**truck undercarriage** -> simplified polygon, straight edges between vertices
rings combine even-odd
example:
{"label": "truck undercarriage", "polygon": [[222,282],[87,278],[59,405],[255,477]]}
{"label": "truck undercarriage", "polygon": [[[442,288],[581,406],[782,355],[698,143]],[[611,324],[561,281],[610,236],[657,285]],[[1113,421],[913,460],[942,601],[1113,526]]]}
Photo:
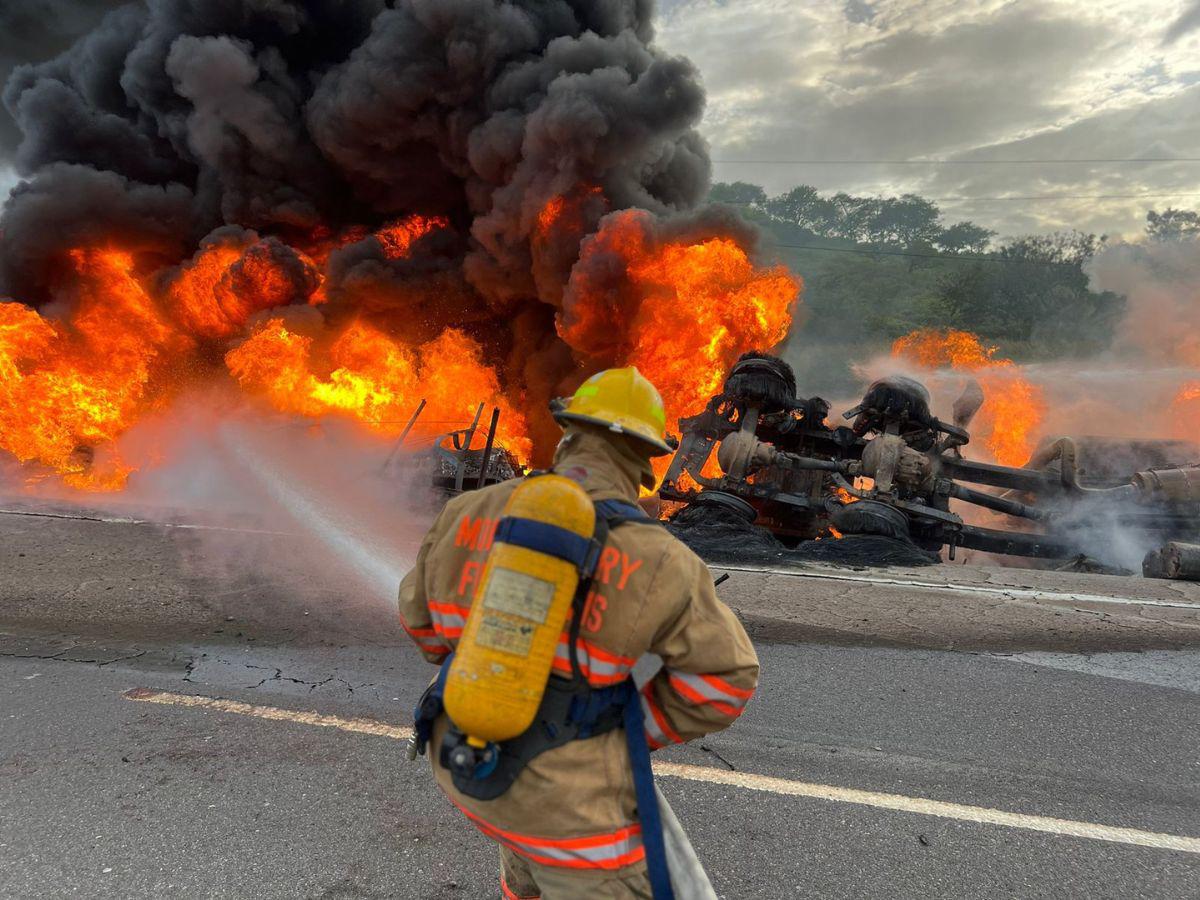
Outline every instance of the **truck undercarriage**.
{"label": "truck undercarriage", "polygon": [[997,554],[1058,560],[1085,559],[1119,567],[1136,546],[1140,556],[1170,541],[1192,542],[1200,538],[1200,448],[1185,442],[1057,438],[1044,443],[1023,468],[970,460],[963,452],[970,442],[969,424],[986,399],[978,385],[969,381],[946,423],[931,414],[929,393],[921,383],[899,375],[871,384],[861,402],[843,415],[848,425],[828,425],[829,404],[819,397],[801,398],[791,368],[780,358],[749,352],[736,363],[722,389],[700,414],[680,421],[681,441],[662,483],[661,498],[687,508],[699,505],[738,515],[788,544],[851,535],[880,535],[909,542],[926,551],[942,551],[952,560],[958,547]]}

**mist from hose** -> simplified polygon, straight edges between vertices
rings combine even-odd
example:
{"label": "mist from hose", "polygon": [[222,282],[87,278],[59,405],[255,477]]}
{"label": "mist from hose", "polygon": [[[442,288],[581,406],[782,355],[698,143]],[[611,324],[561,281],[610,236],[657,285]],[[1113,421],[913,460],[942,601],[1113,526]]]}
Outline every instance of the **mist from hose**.
{"label": "mist from hose", "polygon": [[364,530],[364,521],[359,511],[338,507],[332,497],[318,495],[316,486],[312,482],[290,477],[277,458],[268,459],[255,448],[245,433],[236,424],[224,424],[219,431],[219,441],[244,468],[258,486],[292,518],[296,524],[346,566],[379,601],[394,602],[400,580],[414,564],[416,558],[392,546],[386,547]]}

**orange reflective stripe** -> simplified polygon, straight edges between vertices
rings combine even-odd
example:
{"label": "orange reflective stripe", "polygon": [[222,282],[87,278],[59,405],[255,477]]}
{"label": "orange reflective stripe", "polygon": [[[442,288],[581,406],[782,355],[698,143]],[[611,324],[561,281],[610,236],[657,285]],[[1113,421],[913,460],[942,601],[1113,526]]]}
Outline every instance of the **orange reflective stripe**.
{"label": "orange reflective stripe", "polygon": [[404,630],[422,650],[437,654],[446,654],[451,652],[451,647],[442,641],[436,630],[436,625],[432,628],[411,628],[402,615],[398,618]]}
{"label": "orange reflective stripe", "polygon": [[[644,858],[644,848],[641,843],[639,827],[637,835],[629,835],[618,842],[592,847],[567,848],[544,844],[530,845],[510,837],[504,837],[505,833],[458,807],[470,818],[482,833],[524,857],[538,863],[553,867],[587,869],[615,869],[630,865]],[[604,852],[610,844],[621,852]]]}
{"label": "orange reflective stripe", "polygon": [[525,896],[516,894],[508,885],[505,879],[503,872],[501,872],[500,879],[502,891],[505,900],[541,900],[540,895],[533,895]]}
{"label": "orange reflective stripe", "polygon": [[[626,679],[636,660],[612,653],[580,637],[577,646],[579,663],[582,674],[592,686],[603,687],[619,683]],[[567,676],[571,676],[569,635],[565,632],[560,636],[552,666],[555,671]]]}
{"label": "orange reflective stripe", "polygon": [[439,635],[447,639],[455,639],[461,637],[466,623],[466,619],[470,611],[469,607],[463,607],[453,603],[443,602],[430,599],[427,604],[433,620],[433,626]]}
{"label": "orange reflective stripe", "polygon": [[640,824],[634,823],[611,833],[581,837],[556,839],[531,836],[500,829],[461,806],[451,797],[451,801],[485,835],[526,858],[543,865],[566,868],[611,870],[628,866],[644,858]]}
{"label": "orange reflective stripe", "polygon": [[715,688],[735,697],[746,700],[750,699],[755,694],[753,690],[737,688],[728,682],[715,675],[709,675],[701,674],[699,677]]}
{"label": "orange reflective stripe", "polygon": [[602,846],[627,839],[632,836],[641,834],[641,826],[637,823],[632,823],[613,832],[573,838],[541,838],[504,830],[461,807],[460,808],[468,817],[499,835],[531,846],[552,847],[567,849],[583,849]]}
{"label": "orange reflective stripe", "polygon": [[649,711],[652,718],[647,724],[648,735],[652,743],[656,743],[658,747],[664,746],[668,743],[683,743],[682,739],[671,727],[664,714],[652,696],[652,682],[648,682],[642,690],[641,695],[645,710]]}
{"label": "orange reflective stripe", "polygon": [[740,716],[742,710],[729,704],[706,697],[700,693],[685,681],[673,674],[668,677],[672,688],[686,699],[697,705],[708,705],[727,716],[733,718]]}
{"label": "orange reflective stripe", "polygon": [[451,603],[432,600],[427,600],[427,606],[433,611],[450,615],[458,615],[465,618],[470,613],[470,607],[465,607]]}
{"label": "orange reflective stripe", "polygon": [[607,650],[583,638],[579,638],[579,644],[585,648],[589,655],[597,658],[614,665],[625,666],[632,668],[637,661],[633,658],[620,655]]}
{"label": "orange reflective stripe", "polygon": [[516,848],[511,848],[526,858],[543,865],[562,868],[614,870],[624,868],[644,860],[645,856],[645,851],[639,840],[638,845],[633,849],[620,855],[593,862],[585,859],[571,860],[562,860],[555,857],[539,855]]}

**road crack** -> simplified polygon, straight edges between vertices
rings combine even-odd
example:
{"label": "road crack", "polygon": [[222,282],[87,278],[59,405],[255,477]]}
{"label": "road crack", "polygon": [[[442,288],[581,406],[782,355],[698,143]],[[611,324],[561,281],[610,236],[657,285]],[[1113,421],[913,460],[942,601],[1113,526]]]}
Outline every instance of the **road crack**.
{"label": "road crack", "polygon": [[731,771],[738,771],[736,767],[719,752],[713,748],[705,744],[700,744],[700,749],[714,756]]}

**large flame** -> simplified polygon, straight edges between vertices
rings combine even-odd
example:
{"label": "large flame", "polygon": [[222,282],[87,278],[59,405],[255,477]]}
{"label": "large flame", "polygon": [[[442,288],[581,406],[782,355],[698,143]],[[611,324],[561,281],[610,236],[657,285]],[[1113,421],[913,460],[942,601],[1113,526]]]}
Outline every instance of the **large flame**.
{"label": "large flame", "polygon": [[[118,460],[112,443],[151,412],[165,407],[191,385],[225,378],[255,402],[282,413],[314,418],[339,417],[382,435],[398,435],[422,398],[428,402],[415,433],[429,436],[465,425],[481,402],[501,408],[498,440],[527,462],[533,452],[525,385],[506,383],[494,354],[508,346],[501,335],[490,350],[469,328],[446,326],[432,336],[420,323],[402,324],[343,314],[356,304],[341,297],[335,326],[323,314],[329,260],[338,247],[373,239],[386,260],[405,258],[425,236],[450,226],[445,218],[413,216],[370,229],[353,228],[339,234],[316,233],[291,245],[241,229],[221,229],[209,236],[192,258],[170,268],[113,246],[71,250],[55,317],[14,302],[0,303],[0,447],[28,465],[31,480],[56,472],[68,485],[89,490],[118,490],[143,460]],[[710,233],[683,239],[655,240],[650,214],[628,211],[609,215],[595,242],[620,256],[619,298],[604,290],[589,292],[587,277],[567,287],[558,332],[581,363],[568,382],[604,365],[636,365],[658,385],[673,417],[695,413],[718,387],[736,356],[751,348],[772,346],[785,338],[800,285],[783,267],[757,268],[737,240]],[[535,223],[534,253],[568,253],[608,210],[599,188],[584,188],[549,203]]]}
{"label": "large flame", "polygon": [[997,356],[996,347],[985,347],[978,336],[966,331],[930,329],[915,331],[894,341],[892,355],[929,370],[946,368],[969,373],[978,380],[985,396],[975,429],[998,463],[1019,467],[1029,460],[1036,446],[1040,427],[1047,409],[1042,388],[1024,378],[1020,367],[1011,360]]}
{"label": "large flame", "polygon": [[55,322],[18,303],[0,303],[0,446],[23,462],[35,461],[60,473],[68,484],[83,489],[106,490],[121,487],[131,467],[113,459],[103,466],[93,465],[93,450],[122,434],[134,420],[171,396],[171,360],[190,351],[191,342],[172,328],[134,275],[133,256],[119,251],[82,249],[69,253],[76,306],[70,322]]}
{"label": "large flame", "polygon": [[[585,242],[580,267],[571,278],[568,309],[558,329],[571,346],[621,364],[635,365],[661,390],[670,418],[696,414],[719,389],[733,363],[746,349],[775,347],[788,335],[802,282],[783,266],[757,268],[744,249],[730,237],[711,237],[701,240],[656,240],[649,215],[636,209],[610,214],[599,233]],[[597,276],[588,268],[593,257],[604,261]],[[620,268],[619,284],[608,280],[614,268]]]}
{"label": "large flame", "polygon": [[249,338],[225,357],[230,371],[243,388],[268,400],[278,410],[313,417],[342,414],[376,431],[393,434],[402,427],[423,398],[428,404],[417,423],[416,434],[434,435],[446,429],[446,424],[470,420],[479,402],[494,404],[502,410],[497,432],[498,441],[526,460],[531,450],[525,418],[503,395],[497,373],[483,362],[481,345],[458,329],[448,329],[434,340],[412,349],[367,324],[354,323],[326,345],[287,327],[282,319],[272,319],[257,328]]}

